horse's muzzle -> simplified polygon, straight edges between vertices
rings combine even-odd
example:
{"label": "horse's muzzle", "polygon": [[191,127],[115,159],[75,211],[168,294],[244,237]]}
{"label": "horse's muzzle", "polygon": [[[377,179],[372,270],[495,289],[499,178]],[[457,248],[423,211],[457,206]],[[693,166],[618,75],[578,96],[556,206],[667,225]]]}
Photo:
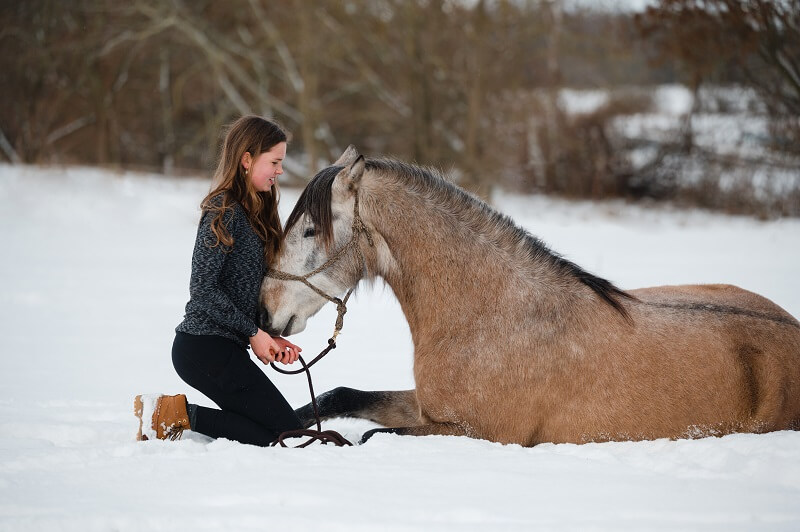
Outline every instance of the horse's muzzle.
{"label": "horse's muzzle", "polygon": [[272,336],[289,336],[293,324],[297,316],[293,314],[281,331],[272,324],[272,317],[269,312],[265,307],[263,307],[259,312],[259,322],[258,326],[263,330]]}

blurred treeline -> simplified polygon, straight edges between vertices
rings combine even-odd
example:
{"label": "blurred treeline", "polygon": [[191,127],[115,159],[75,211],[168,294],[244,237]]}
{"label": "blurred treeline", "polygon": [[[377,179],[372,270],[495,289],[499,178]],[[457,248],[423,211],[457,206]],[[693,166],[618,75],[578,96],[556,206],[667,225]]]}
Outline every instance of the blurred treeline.
{"label": "blurred treeline", "polygon": [[[777,200],[757,200],[758,191],[727,187],[743,199],[732,200],[706,183],[689,187],[679,176],[687,163],[716,173],[716,185],[729,168],[777,168],[782,175],[795,173],[800,127],[800,1],[662,0],[642,14],[565,4],[561,1],[355,0],[128,0],[2,0],[0,19],[0,95],[0,154],[12,162],[93,164],[152,169],[169,173],[207,171],[214,166],[222,127],[240,114],[255,113],[275,118],[293,133],[288,169],[299,185],[351,143],[368,155],[391,155],[451,171],[464,187],[486,196],[493,185],[579,197],[643,197],[681,199],[706,206],[766,214],[800,214],[799,184]],[[704,86],[736,85],[752,89],[759,103],[752,108],[769,120],[768,137],[758,140],[764,156],[740,161],[699,148],[693,141],[691,114],[703,112],[699,97],[673,134],[656,142],[620,133],[620,119],[652,110],[651,86],[680,82],[698,95]],[[592,88],[607,91],[606,103],[588,113],[572,114],[561,98],[563,88]]]}

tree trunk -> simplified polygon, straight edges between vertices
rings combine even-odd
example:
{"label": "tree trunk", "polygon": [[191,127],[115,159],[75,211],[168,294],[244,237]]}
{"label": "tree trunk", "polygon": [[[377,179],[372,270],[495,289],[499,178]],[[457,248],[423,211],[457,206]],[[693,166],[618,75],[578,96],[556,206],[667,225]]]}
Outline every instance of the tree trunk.
{"label": "tree trunk", "polygon": [[319,151],[316,136],[316,132],[319,123],[317,95],[318,79],[315,59],[317,51],[313,15],[316,3],[297,0],[295,6],[299,21],[300,44],[298,60],[300,74],[302,82],[298,96],[298,109],[301,115],[301,131],[302,143],[308,159],[308,170],[311,175],[315,175],[318,169]]}
{"label": "tree trunk", "polygon": [[480,0],[471,14],[471,22],[467,27],[467,38],[471,52],[467,55],[467,116],[465,136],[465,159],[464,178],[461,183],[464,188],[487,200],[491,194],[489,179],[495,177],[485,171],[484,165],[482,145],[480,141],[481,115],[485,108],[485,70],[487,66],[486,47],[484,43],[488,22],[483,0]]}
{"label": "tree trunk", "polygon": [[559,112],[558,94],[560,83],[559,44],[562,22],[562,5],[561,0],[550,0],[547,4],[551,22],[550,31],[548,37],[547,66],[547,80],[546,99],[544,107],[545,132],[547,139],[547,157],[545,167],[546,192],[553,192],[563,188],[563,177],[560,165],[561,151],[559,146],[561,129]]}
{"label": "tree trunk", "polygon": [[167,175],[173,174],[175,162],[175,140],[172,99],[171,94],[171,74],[169,53],[168,49],[162,49],[160,55],[159,92],[161,97],[162,111],[162,140],[161,144],[162,172]]}

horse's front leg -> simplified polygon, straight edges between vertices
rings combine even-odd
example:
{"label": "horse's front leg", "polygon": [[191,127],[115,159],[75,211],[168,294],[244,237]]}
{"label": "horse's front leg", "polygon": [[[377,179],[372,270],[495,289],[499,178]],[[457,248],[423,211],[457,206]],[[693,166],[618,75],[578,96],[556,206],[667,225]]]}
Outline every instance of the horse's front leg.
{"label": "horse's front leg", "polygon": [[[322,394],[316,398],[318,406],[318,412],[321,421],[337,417],[352,417],[370,420],[384,426],[414,426],[421,423],[420,413],[415,390],[393,391],[365,391],[344,387],[339,387]],[[309,403],[295,411],[306,429],[315,423],[313,405]]]}
{"label": "horse's front leg", "polygon": [[373,429],[365,432],[358,444],[363,444],[373,436],[378,433],[384,433],[413,436],[439,435],[458,436],[469,436],[463,426],[453,423],[430,423],[425,425],[379,429]]}

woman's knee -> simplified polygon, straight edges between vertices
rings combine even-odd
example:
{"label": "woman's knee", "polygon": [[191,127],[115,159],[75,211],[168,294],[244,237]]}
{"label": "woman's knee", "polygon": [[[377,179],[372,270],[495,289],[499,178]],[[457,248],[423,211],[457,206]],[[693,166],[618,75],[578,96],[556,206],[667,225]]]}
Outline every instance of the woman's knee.
{"label": "woman's knee", "polygon": [[195,336],[184,333],[177,333],[172,350],[172,362],[177,373],[184,381],[208,395],[207,389],[212,388],[226,389],[231,391],[239,389],[247,385],[247,379],[243,377],[241,367],[243,362],[250,361],[247,352],[235,343],[226,339],[212,336]]}

